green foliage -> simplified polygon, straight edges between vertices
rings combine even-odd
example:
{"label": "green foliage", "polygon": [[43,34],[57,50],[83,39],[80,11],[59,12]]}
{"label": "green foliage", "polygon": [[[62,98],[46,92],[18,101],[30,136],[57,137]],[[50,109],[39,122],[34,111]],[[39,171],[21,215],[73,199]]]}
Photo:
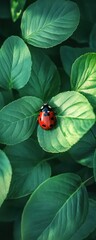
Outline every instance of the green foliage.
{"label": "green foliage", "polygon": [[[96,106],[96,53],[88,53],[83,56],[82,56],[76,60],[72,66],[71,77],[71,84],[72,90],[75,90],[81,92],[81,93],[86,95],[86,96],[90,101],[90,97],[92,99],[91,103]],[[77,72],[76,70],[77,68]]]}
{"label": "green foliage", "polygon": [[7,157],[4,152],[0,150],[0,207],[6,198],[9,190],[12,174],[12,171],[10,163]]}
{"label": "green foliage", "polygon": [[16,100],[10,103],[0,110],[0,126],[1,124],[0,133],[0,142],[6,144],[10,145],[11,144],[13,145],[25,140],[30,137],[36,125],[36,111],[38,111],[39,110],[41,105],[42,105],[42,100],[35,97],[30,96],[26,96]]}
{"label": "green foliage", "polygon": [[17,0],[19,1],[15,0],[11,0],[11,12],[12,18],[14,22],[18,19],[21,13],[26,2],[26,0]]}
{"label": "green foliage", "polygon": [[[96,133],[96,0],[80,0],[58,0],[54,1],[48,0],[1,0],[0,7],[0,239],[21,240],[95,240],[96,238]],[[56,118],[56,122],[50,130],[44,130],[39,124],[37,120],[44,103],[48,103],[52,108],[53,113]],[[44,125],[51,124],[51,119],[48,123],[45,115]],[[48,118],[51,116],[48,111]]]}
{"label": "green foliage", "polygon": [[70,37],[75,30],[79,22],[79,10],[76,4],[70,1],[67,2],[63,0],[60,0],[60,4],[58,0],[56,0],[53,4],[51,0],[48,1],[48,2],[44,0],[41,0],[37,1],[28,7],[23,14],[21,24],[22,35],[25,40],[32,45],[37,47],[48,48],[56,45],[64,41],[65,40]]}
{"label": "green foliage", "polygon": [[26,45],[22,39],[16,36],[11,36],[5,41],[1,48],[0,53],[0,87],[5,88],[11,89],[12,88],[18,89],[23,87],[28,81],[30,76],[32,62],[31,61],[31,56],[29,50]]}
{"label": "green foliage", "polygon": [[[43,151],[40,147],[38,143],[32,139],[27,139],[29,140],[25,141],[22,143],[15,146],[7,146],[5,149],[5,151],[10,160],[11,165],[14,170],[14,174],[11,183],[10,190],[8,196],[8,198],[12,198],[13,199],[23,197],[30,194],[32,192],[33,192],[38,185],[49,177],[50,177],[51,173],[50,165],[45,161],[44,160],[45,156]],[[40,161],[39,156],[42,156]]]}
{"label": "green foliage", "polygon": [[[79,177],[73,174],[63,174],[56,176],[46,181],[38,187],[36,191],[33,193],[24,209],[24,211],[22,217],[21,227],[22,239],[26,240],[27,239],[43,239],[54,240],[59,238],[61,240],[65,238],[67,240],[71,237],[84,221],[87,213],[88,203],[88,199],[86,190],[81,181]],[[33,226],[33,231],[31,227],[31,226]],[[73,204],[75,206],[72,208]]]}
{"label": "green foliage", "polygon": [[58,152],[62,152],[66,151],[72,147],[90,128],[94,123],[95,121],[95,116],[93,112],[93,110],[87,99],[80,94],[74,91],[69,91],[67,92],[61,93],[57,95],[50,100],[50,105],[53,106],[56,112],[57,122],[56,127],[50,131],[46,131],[42,130],[40,126],[38,126],[38,139],[40,144],[44,150],[55,153]]}
{"label": "green foliage", "polygon": [[[60,87],[60,78],[59,73],[56,66],[47,55],[46,55],[40,50],[32,48],[31,50],[32,56],[32,62],[33,62],[31,74],[30,78],[26,86],[20,90],[21,95],[28,95],[37,97],[41,98],[44,102],[48,102],[52,96],[56,95],[59,91]],[[55,89],[54,87],[55,84]],[[38,58],[38,62],[37,60]],[[42,62],[41,60],[42,58]],[[51,85],[51,89],[50,87]]]}

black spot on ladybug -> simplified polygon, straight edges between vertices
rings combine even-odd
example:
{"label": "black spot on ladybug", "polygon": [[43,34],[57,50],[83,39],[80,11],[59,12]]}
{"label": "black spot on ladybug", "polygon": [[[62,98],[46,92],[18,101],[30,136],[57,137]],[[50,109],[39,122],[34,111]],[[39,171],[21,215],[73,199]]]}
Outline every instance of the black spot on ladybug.
{"label": "black spot on ladybug", "polygon": [[41,117],[40,120],[41,122]]}
{"label": "black spot on ladybug", "polygon": [[55,125],[52,124],[50,124],[50,128],[51,128]]}
{"label": "black spot on ladybug", "polygon": [[46,125],[44,124],[41,125],[44,127],[46,127]]}
{"label": "black spot on ladybug", "polygon": [[54,120],[54,117],[51,117],[51,120]]}

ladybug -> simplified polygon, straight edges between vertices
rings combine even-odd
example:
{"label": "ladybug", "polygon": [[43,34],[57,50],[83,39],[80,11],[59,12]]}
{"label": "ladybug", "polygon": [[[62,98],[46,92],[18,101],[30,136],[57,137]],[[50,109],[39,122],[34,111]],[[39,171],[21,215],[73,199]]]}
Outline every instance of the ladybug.
{"label": "ladybug", "polygon": [[52,106],[50,106],[46,103],[41,107],[40,112],[38,118],[38,122],[41,128],[46,129],[44,130],[49,130],[53,128],[56,122],[56,119],[55,114],[52,108],[50,107]]}

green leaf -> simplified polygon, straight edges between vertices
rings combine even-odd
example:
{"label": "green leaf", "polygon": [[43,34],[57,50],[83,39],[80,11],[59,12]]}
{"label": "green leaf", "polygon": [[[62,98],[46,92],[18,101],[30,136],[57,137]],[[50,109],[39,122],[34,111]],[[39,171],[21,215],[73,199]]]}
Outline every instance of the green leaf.
{"label": "green leaf", "polygon": [[53,3],[51,0],[47,1],[43,0],[38,0],[27,8],[23,14],[21,24],[22,35],[25,40],[30,44],[37,47],[47,48],[50,47],[55,46],[60,43],[64,41],[70,37],[77,27],[78,25],[80,16],[78,7],[77,6],[74,2],[61,0],[60,1],[56,0]]}
{"label": "green leaf", "polygon": [[82,183],[80,177],[74,174],[62,174],[51,178],[42,183],[32,195],[26,205],[23,212],[21,224],[21,228],[22,240],[32,239],[34,240],[38,239],[39,240],[54,240],[58,239],[63,240],[61,239],[69,240],[70,238],[76,231],[81,225],[85,219],[87,213],[88,205],[88,199],[86,189]]}
{"label": "green leaf", "polygon": [[10,163],[6,155],[3,151],[0,150],[0,207],[6,198],[9,190],[12,174],[12,171]]}
{"label": "green leaf", "polygon": [[89,132],[88,130],[88,133],[83,136],[78,143],[75,144],[69,151],[70,154],[75,161],[83,165],[88,167],[93,168],[93,161],[94,153],[96,146],[96,139],[93,134],[92,132],[92,128]]}
{"label": "green leaf", "polygon": [[78,91],[85,95],[90,101],[91,95],[95,105],[96,107],[96,53],[88,53],[80,57],[73,63],[71,73],[71,86],[72,90]]}
{"label": "green leaf", "polygon": [[48,163],[44,162],[44,152],[37,142],[32,139],[28,139],[28,140],[23,142],[23,143],[13,146],[8,146],[5,148],[5,152],[9,158],[10,160],[11,166],[12,164],[13,174],[10,189],[8,196],[8,198],[19,198],[28,195],[34,191],[39,184],[45,180],[50,177],[51,173],[51,169]]}
{"label": "green leaf", "polygon": [[[48,102],[50,98],[58,93],[60,86],[60,79],[58,71],[55,65],[47,55],[46,55],[41,51],[37,49],[32,48],[31,52],[32,52],[33,65],[30,79],[25,87],[20,90],[21,94],[26,95],[24,96],[29,95],[41,98],[44,102]],[[41,60],[42,58],[42,62]]]}
{"label": "green leaf", "polygon": [[18,214],[19,210],[15,207],[13,205],[12,201],[8,200],[5,200],[2,205],[0,209],[0,222],[11,222],[15,220],[16,219],[17,219]]}
{"label": "green leaf", "polygon": [[87,217],[83,225],[81,225],[81,227],[79,229],[70,240],[78,240],[76,239],[80,240],[84,240],[87,236],[88,238],[89,234],[93,232],[96,227],[96,201],[95,201],[91,199],[90,198],[89,205],[89,209]]}
{"label": "green leaf", "polygon": [[95,21],[96,23],[96,10],[95,12],[96,5],[96,1],[94,0],[92,0],[92,2],[89,0],[87,0],[87,3],[86,0],[82,0],[78,1],[79,0],[74,0],[78,5],[80,12],[80,23],[78,27],[74,33],[72,37],[74,38],[72,39],[76,39],[74,40],[80,43],[87,43],[85,42],[89,43],[89,40],[90,32],[94,23]]}
{"label": "green leaf", "polygon": [[51,99],[49,103],[53,108],[56,113],[57,122],[55,127],[52,129],[47,131],[42,129],[39,125],[38,128],[38,139],[40,144],[43,149],[49,152],[64,152],[71,148],[76,142],[78,142],[81,137],[91,128],[95,121],[95,115],[91,106],[87,99],[81,94],[74,91],[69,91],[67,92],[61,93]]}
{"label": "green leaf", "polygon": [[18,19],[22,12],[24,6],[26,2],[26,0],[17,0],[19,1],[15,0],[11,0],[11,11],[12,19],[14,22]]}
{"label": "green leaf", "polygon": [[90,34],[90,38],[89,41],[90,47],[94,49],[95,52],[96,50],[96,23],[95,23]]}
{"label": "green leaf", "polygon": [[95,149],[93,161],[93,170],[95,182],[96,182],[96,149]]}
{"label": "green leaf", "polygon": [[0,85],[2,88],[9,89],[13,88],[18,89],[22,88],[28,81],[31,73],[31,64],[32,66],[31,56],[29,50],[27,46],[21,38],[17,36],[10,36],[12,37],[7,38],[3,44],[0,51]]}
{"label": "green leaf", "polygon": [[21,97],[23,98],[16,100],[11,103],[10,103],[0,110],[0,142],[3,143],[10,145],[10,144],[13,145],[21,142],[29,138],[34,130],[35,127],[37,122],[37,112],[40,108],[42,105],[42,100],[38,98],[29,96],[25,97]]}
{"label": "green leaf", "polygon": [[0,109],[2,109],[3,108],[5,104],[4,103],[4,98],[2,92],[0,92]]}
{"label": "green leaf", "polygon": [[18,240],[16,239],[21,240],[21,216],[19,216],[14,223],[14,227],[13,232],[14,240]]}
{"label": "green leaf", "polygon": [[75,60],[82,55],[89,52],[92,52],[92,49],[87,47],[83,48],[79,48],[75,47],[77,48],[73,47],[75,48],[68,46],[61,46],[60,51],[61,58],[63,66],[64,69],[66,73],[70,76],[71,70],[72,65]]}

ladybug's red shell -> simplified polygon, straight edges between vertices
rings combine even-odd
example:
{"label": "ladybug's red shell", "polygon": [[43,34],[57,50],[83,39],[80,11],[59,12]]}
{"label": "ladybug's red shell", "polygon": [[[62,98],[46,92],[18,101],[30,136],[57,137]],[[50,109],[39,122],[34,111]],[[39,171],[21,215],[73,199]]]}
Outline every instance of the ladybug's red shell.
{"label": "ladybug's red shell", "polygon": [[44,104],[41,108],[41,110],[38,117],[38,122],[41,127],[42,128],[46,130],[49,130],[53,128],[56,122],[56,118],[54,112],[50,106],[47,105],[49,104]]}

